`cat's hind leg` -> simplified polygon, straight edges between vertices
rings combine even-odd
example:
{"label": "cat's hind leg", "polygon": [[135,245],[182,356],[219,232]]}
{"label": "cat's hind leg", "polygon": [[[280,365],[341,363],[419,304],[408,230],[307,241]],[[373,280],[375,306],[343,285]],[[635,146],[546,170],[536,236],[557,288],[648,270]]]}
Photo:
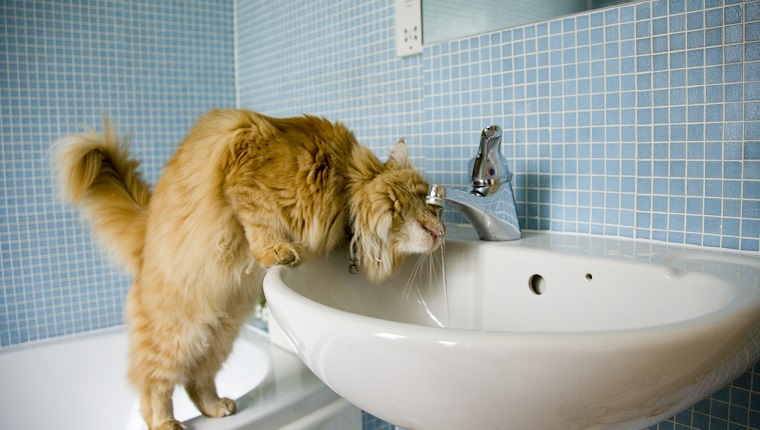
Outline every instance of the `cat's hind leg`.
{"label": "cat's hind leg", "polygon": [[215,381],[216,376],[231,351],[239,331],[240,323],[229,321],[221,322],[211,335],[212,343],[198,359],[195,365],[189,373],[189,378],[185,383],[185,388],[188,395],[202,414],[209,417],[218,418],[234,414],[236,410],[236,404],[232,399],[219,397]]}
{"label": "cat's hind leg", "polygon": [[182,425],[173,416],[172,394],[174,389],[174,385],[167,383],[155,383],[148,387],[143,389],[140,394],[141,408],[142,415],[150,430],[183,430]]}
{"label": "cat's hind leg", "polygon": [[134,323],[132,327],[131,334],[131,346],[129,368],[129,379],[137,389],[140,397],[140,410],[144,420],[150,430],[179,430],[183,428],[179,422],[174,419],[172,396],[178,379],[171,363],[167,366],[161,354],[156,352],[155,347],[145,347],[145,345],[158,345],[152,343],[149,338],[145,338],[145,333],[137,329],[138,324]]}
{"label": "cat's hind leg", "polygon": [[183,380],[184,371],[181,358],[184,351],[178,346],[177,337],[172,335],[172,330],[176,331],[177,324],[170,325],[166,330],[161,330],[156,319],[149,317],[153,312],[147,312],[136,292],[142,291],[142,284],[135,282],[129,296],[128,309],[130,321],[130,343],[128,379],[137,390],[140,397],[141,413],[150,430],[179,430],[183,428],[173,415],[172,395],[177,384]]}

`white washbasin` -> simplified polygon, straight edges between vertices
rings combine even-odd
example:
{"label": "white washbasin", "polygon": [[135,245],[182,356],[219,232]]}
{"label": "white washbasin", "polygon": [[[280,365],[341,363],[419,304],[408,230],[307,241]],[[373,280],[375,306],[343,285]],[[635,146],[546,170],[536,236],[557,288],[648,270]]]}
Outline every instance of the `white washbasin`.
{"label": "white washbasin", "polygon": [[528,231],[520,241],[498,243],[448,237],[445,247],[446,287],[441,281],[441,271],[427,267],[413,274],[414,260],[385,284],[371,284],[359,275],[350,275],[345,249],[297,268],[277,267],[268,273],[263,284],[271,311],[301,359],[321,380],[346,399],[374,415],[408,429],[520,429],[643,428],[670,416],[723,387],[760,359],[760,257],[640,241]]}

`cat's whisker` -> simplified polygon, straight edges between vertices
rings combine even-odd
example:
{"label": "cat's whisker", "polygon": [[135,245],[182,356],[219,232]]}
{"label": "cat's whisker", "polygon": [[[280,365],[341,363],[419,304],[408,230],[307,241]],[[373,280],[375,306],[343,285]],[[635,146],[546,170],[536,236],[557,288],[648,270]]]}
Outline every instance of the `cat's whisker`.
{"label": "cat's whisker", "polygon": [[442,327],[448,326],[450,318],[450,308],[447,287],[445,267],[444,240],[439,248],[428,254],[418,254],[409,272],[409,276],[402,290],[402,310],[406,308],[412,300],[416,300],[435,324]]}
{"label": "cat's whisker", "polygon": [[[430,260],[429,255],[425,254],[419,256],[418,262],[419,268],[419,277],[418,282],[415,283],[416,293],[423,303],[425,302],[423,292],[421,288],[422,284],[426,285],[431,281],[430,274],[430,263],[429,265]],[[428,271],[427,272],[428,275],[427,278],[422,275],[425,272],[423,266],[427,266]]]}
{"label": "cat's whisker", "polygon": [[418,255],[404,289],[404,294],[402,298],[402,309],[405,309],[410,299],[411,293],[413,288],[416,288],[417,293],[419,294],[419,276],[422,272],[421,268],[422,268],[424,259],[424,255]]}
{"label": "cat's whisker", "polygon": [[[427,270],[425,271],[417,270],[420,276],[416,286],[416,290],[419,300],[420,305],[432,322],[439,327],[445,327],[449,325],[448,299],[446,296],[445,273],[443,262],[443,254],[437,250],[433,252],[420,257],[419,263],[424,264]],[[440,297],[440,288],[443,288],[444,298]]]}
{"label": "cat's whisker", "polygon": [[[432,306],[435,311],[428,309],[428,313],[442,326],[447,325],[449,320],[449,313],[443,249],[441,247],[425,257],[427,264],[427,280],[426,284],[429,290],[430,300]],[[440,297],[441,291],[437,291],[441,287],[443,292],[442,305]],[[418,291],[422,297],[422,291]]]}
{"label": "cat's whisker", "polygon": [[447,325],[450,323],[450,314],[451,316],[450,307],[447,280],[446,274],[445,257],[445,245],[446,241],[442,239],[439,249],[435,252],[439,254],[440,262],[440,269],[441,283],[443,288],[444,308],[446,313],[445,317],[445,321]]}

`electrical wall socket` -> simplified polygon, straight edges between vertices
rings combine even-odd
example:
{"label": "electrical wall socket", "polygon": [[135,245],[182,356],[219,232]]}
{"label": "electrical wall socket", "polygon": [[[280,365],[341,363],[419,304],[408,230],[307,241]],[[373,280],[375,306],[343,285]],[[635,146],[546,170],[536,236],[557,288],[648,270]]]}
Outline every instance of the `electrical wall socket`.
{"label": "electrical wall socket", "polygon": [[395,7],[396,41],[397,55],[403,57],[422,53],[422,23],[421,0],[395,0]]}

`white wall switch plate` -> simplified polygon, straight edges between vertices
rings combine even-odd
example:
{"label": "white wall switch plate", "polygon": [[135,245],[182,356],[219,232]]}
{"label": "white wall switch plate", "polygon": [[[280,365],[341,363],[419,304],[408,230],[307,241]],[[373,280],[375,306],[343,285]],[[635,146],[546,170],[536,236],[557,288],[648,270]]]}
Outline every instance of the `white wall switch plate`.
{"label": "white wall switch plate", "polygon": [[397,51],[397,55],[403,57],[422,53],[422,28],[421,5],[421,0],[395,0],[395,7],[396,43]]}

